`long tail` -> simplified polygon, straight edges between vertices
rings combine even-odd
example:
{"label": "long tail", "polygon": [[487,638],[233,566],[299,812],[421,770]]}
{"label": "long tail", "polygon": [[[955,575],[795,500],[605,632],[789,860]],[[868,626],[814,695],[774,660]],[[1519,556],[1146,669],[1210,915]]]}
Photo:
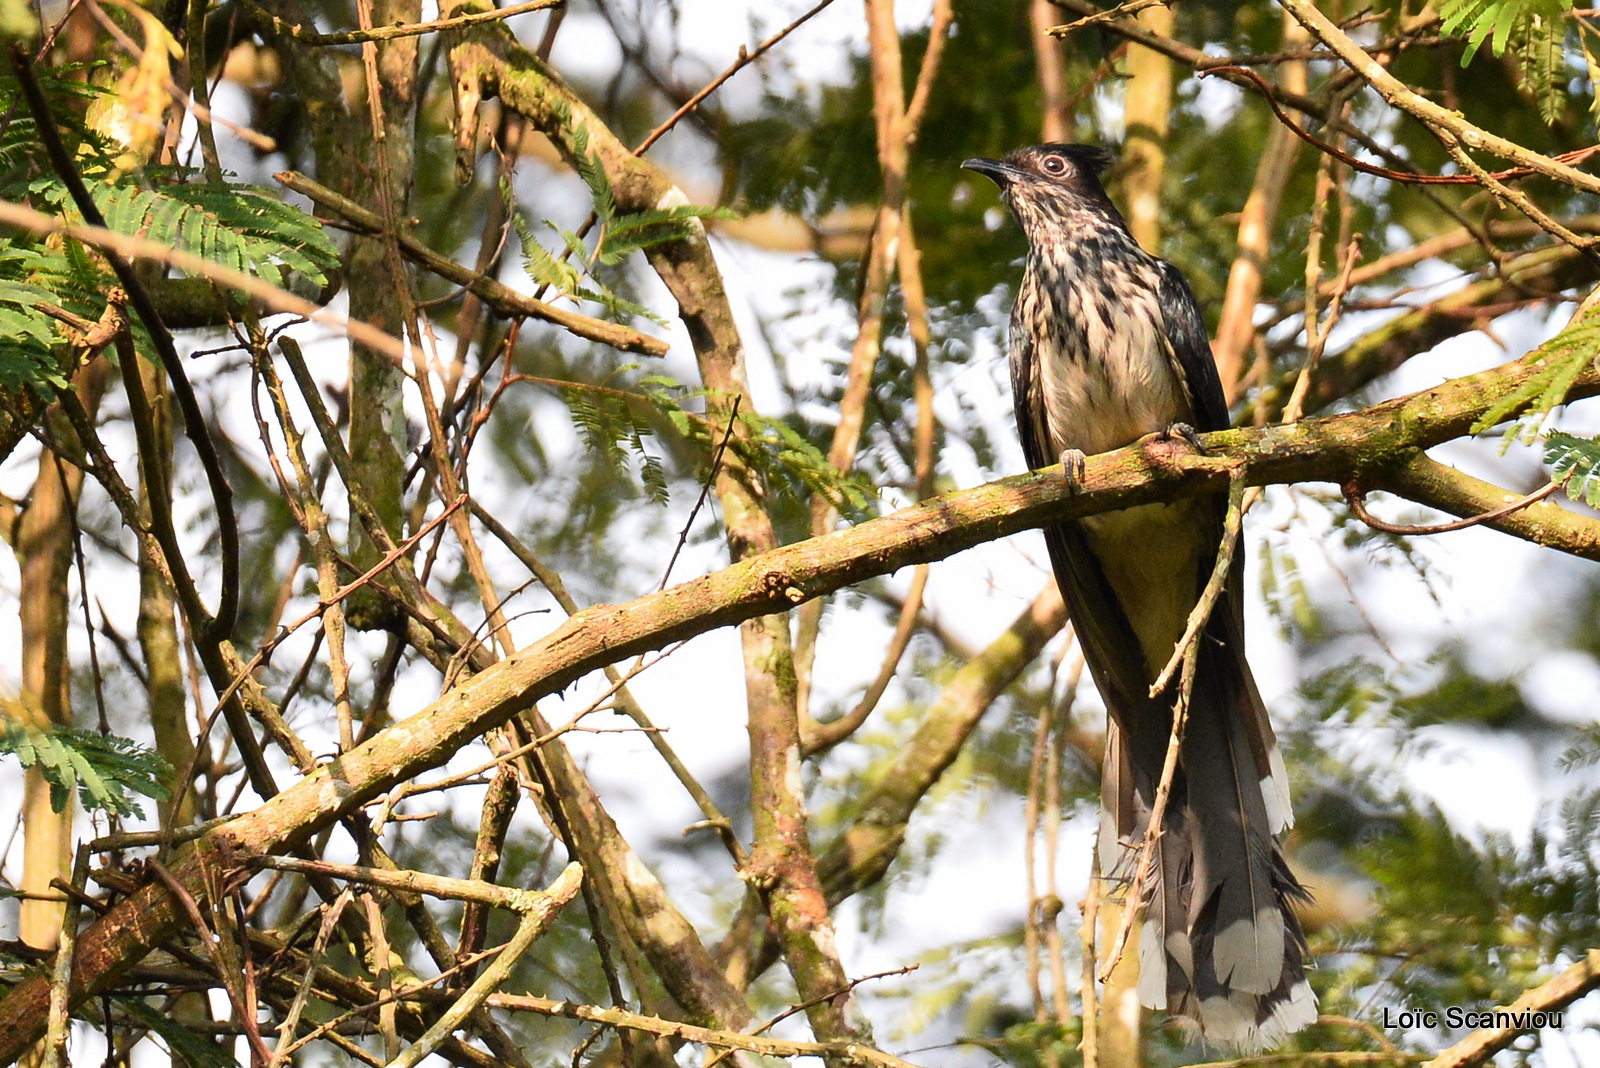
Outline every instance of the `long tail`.
{"label": "long tail", "polygon": [[[1291,822],[1283,766],[1264,710],[1244,663],[1232,612],[1219,605],[1219,621],[1204,638],[1179,760],[1147,886],[1148,905],[1139,947],[1141,1003],[1193,1023],[1202,1036],[1248,1052],[1271,1046],[1316,1019],[1316,1002],[1304,975],[1305,940],[1291,906],[1310,897],[1289,869],[1273,838]],[[1127,880],[1136,870],[1164,760],[1170,718],[1116,716],[1110,725],[1103,787],[1102,870]]]}
{"label": "long tail", "polygon": [[[1242,628],[1242,557],[1237,557],[1229,595],[1220,599],[1200,642],[1188,721],[1148,883],[1139,889],[1149,900],[1140,943],[1140,1002],[1193,1023],[1204,1037],[1250,1051],[1272,1044],[1316,1019],[1315,999],[1304,977],[1305,942],[1291,905],[1310,896],[1289,871],[1273,839],[1292,823],[1286,774],[1267,715],[1245,661]],[[1153,699],[1148,692],[1152,671],[1128,608],[1148,624],[1154,611],[1176,612],[1163,625],[1180,634],[1190,605],[1123,604],[1107,575],[1106,558],[1114,574],[1161,566],[1173,556],[1173,546],[1152,545],[1137,523],[1094,540],[1082,524],[1065,524],[1045,530],[1052,561],[1088,665],[1109,710],[1106,758],[1102,774],[1101,871],[1125,886],[1136,874],[1139,847],[1145,839],[1171,732],[1175,686]],[[1209,518],[1192,505],[1189,512],[1203,524],[1193,537],[1207,547],[1221,540],[1221,509]],[[1195,580],[1197,596],[1211,565],[1202,552],[1189,560],[1195,574],[1176,573],[1174,581]]]}

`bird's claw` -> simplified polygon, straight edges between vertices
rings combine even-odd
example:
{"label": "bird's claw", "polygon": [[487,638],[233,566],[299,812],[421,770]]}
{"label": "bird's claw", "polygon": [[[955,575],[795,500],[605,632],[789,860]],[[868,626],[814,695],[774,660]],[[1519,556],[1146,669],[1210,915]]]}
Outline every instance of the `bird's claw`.
{"label": "bird's claw", "polygon": [[1077,493],[1081,488],[1086,475],[1086,455],[1079,449],[1067,449],[1061,455],[1060,460],[1063,471],[1063,476],[1072,492]]}
{"label": "bird's claw", "polygon": [[1158,436],[1163,440],[1169,441],[1176,437],[1184,439],[1200,456],[1208,455],[1208,451],[1198,432],[1192,425],[1179,421],[1173,423],[1160,432]]}

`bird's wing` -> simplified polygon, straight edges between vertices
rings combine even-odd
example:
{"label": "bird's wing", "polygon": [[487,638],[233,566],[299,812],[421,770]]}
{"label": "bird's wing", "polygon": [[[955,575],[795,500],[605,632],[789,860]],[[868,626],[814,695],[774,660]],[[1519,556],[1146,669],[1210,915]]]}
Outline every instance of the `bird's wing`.
{"label": "bird's wing", "polygon": [[[1144,714],[1145,721],[1169,718],[1171,710],[1148,697],[1149,680],[1139,651],[1141,646],[1121,602],[1106,578],[1097,556],[1086,543],[1082,526],[1074,522],[1043,528],[1052,567],[1095,682],[1105,701],[1119,720]],[[1013,321],[1010,342],[1011,372],[1019,436],[1028,467],[1035,470],[1057,463],[1061,457],[1048,455],[1048,421],[1038,378],[1036,355],[1029,330]],[[1120,819],[1132,813],[1126,804],[1110,805]],[[1155,732],[1164,745],[1167,729],[1163,727]],[[1131,783],[1123,783],[1124,791],[1131,789]],[[1159,766],[1160,752],[1154,754]]]}
{"label": "bird's wing", "polygon": [[1203,432],[1226,429],[1230,424],[1227,406],[1197,299],[1187,281],[1175,266],[1160,260],[1158,297],[1166,322],[1166,333],[1181,382],[1185,383],[1193,405],[1196,429]]}
{"label": "bird's wing", "polygon": [[[1235,552],[1228,581],[1227,596],[1218,602],[1207,629],[1209,640],[1232,651],[1240,664],[1236,699],[1244,712],[1251,755],[1262,782],[1273,833],[1283,830],[1293,821],[1288,806],[1286,774],[1265,707],[1248,669],[1244,664],[1243,591],[1244,583],[1244,551]],[[1166,319],[1168,340],[1191,394],[1198,430],[1226,429],[1230,424],[1226,402],[1197,301],[1184,276],[1165,260],[1160,265],[1160,303]],[[1221,539],[1223,505],[1218,499],[1209,538]],[[1211,572],[1211,559],[1206,559],[1199,578],[1202,585]]]}
{"label": "bird's wing", "polygon": [[1010,332],[1010,365],[1016,421],[1019,437],[1025,460],[1030,470],[1037,470],[1060,461],[1060,457],[1047,457],[1044,443],[1047,438],[1047,429],[1043,423],[1043,408],[1037,397],[1035,386],[1037,358],[1029,331],[1017,322],[1014,314]]}

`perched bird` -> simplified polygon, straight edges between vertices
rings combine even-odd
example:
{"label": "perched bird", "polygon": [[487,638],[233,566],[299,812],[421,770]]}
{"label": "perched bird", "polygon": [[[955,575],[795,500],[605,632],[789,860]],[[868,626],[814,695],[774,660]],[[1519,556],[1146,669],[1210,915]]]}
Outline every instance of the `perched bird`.
{"label": "perched bird", "polygon": [[[1310,896],[1290,872],[1274,838],[1292,823],[1286,771],[1245,657],[1241,593],[1243,556],[1240,552],[1200,643],[1188,720],[1149,880],[1137,891],[1149,899],[1139,946],[1140,1002],[1193,1023],[1206,1038],[1250,1051],[1271,1045],[1316,1019],[1316,1001],[1304,976],[1305,942],[1291,905]],[[1019,436],[1031,469],[1063,461],[1070,479],[1081,470],[1084,456],[1125,446],[1146,435],[1218,430],[1228,426],[1227,408],[1195,295],[1176,267],[1141,250],[1099,181],[1111,158],[1102,148],[1047,143],[1016,151],[1003,160],[969,159],[962,166],[994,180],[1031,246],[1010,322],[1010,361]],[[1110,878],[1131,881],[1150,820],[1173,721],[1177,681],[1153,698],[1149,690],[1170,657],[1212,571],[1222,536],[1225,502],[1204,496],[1102,514],[1045,529],[1050,558],[1083,652],[1109,713],[1102,785],[1101,868]]]}

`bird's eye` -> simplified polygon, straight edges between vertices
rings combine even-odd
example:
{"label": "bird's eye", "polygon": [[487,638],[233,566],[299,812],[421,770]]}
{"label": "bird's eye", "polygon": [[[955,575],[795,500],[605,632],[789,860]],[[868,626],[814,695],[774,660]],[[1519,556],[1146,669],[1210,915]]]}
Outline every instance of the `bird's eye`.
{"label": "bird's eye", "polygon": [[1047,173],[1058,176],[1064,174],[1067,169],[1067,164],[1065,160],[1058,156],[1046,156],[1042,163],[1043,168]]}

